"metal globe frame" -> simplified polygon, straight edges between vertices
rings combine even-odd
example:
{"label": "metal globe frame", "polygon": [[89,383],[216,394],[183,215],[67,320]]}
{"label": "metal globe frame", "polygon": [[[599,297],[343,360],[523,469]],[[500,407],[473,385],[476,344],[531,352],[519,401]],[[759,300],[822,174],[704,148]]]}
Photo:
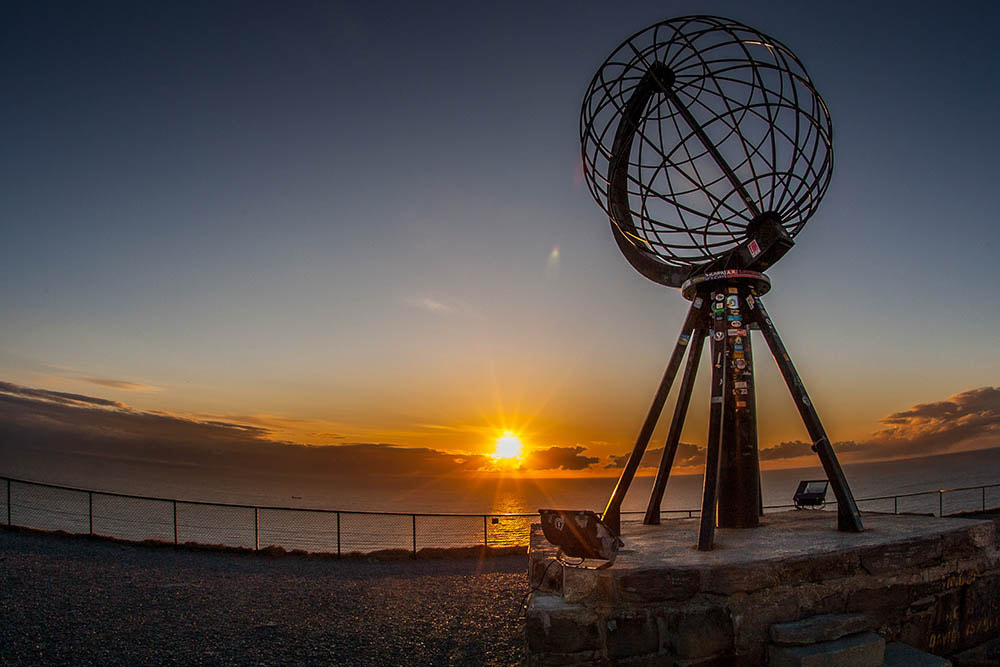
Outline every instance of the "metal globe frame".
{"label": "metal globe frame", "polygon": [[732,260],[738,247],[752,237],[763,218],[769,219],[790,239],[796,236],[817,208],[829,184],[833,166],[832,123],[828,109],[799,59],[778,40],[747,26],[721,17],[691,16],[661,22],[631,36],[611,54],[593,77],[583,102],[579,125],[584,173],[592,196],[609,217],[616,240],[629,261],[647,278],[676,288],[699,270],[751,267]]}
{"label": "metal globe frame", "polygon": [[686,353],[687,359],[662,457],[643,523],[659,524],[662,499],[678,446],[706,337],[710,342],[712,373],[706,461],[698,549],[712,550],[716,527],[755,528],[762,513],[753,366],[750,330],[759,330],[772,353],[837,498],[839,530],[862,532],[861,514],[819,416],[761,299],[771,286],[764,272],[785,254],[817,208],[830,183],[833,165],[832,124],[829,111],[798,58],[779,41],[734,20],[709,16],[687,16],[657,23],[625,40],[598,69],[584,98],[579,124],[584,172],[592,196],[608,217],[618,248],[639,273],[660,284],[678,288],[691,304],[663,376],[629,458],[600,519],[562,510],[542,510],[543,527],[564,553],[613,560],[621,541],[594,537],[603,528],[615,538],[621,535],[621,508]]}

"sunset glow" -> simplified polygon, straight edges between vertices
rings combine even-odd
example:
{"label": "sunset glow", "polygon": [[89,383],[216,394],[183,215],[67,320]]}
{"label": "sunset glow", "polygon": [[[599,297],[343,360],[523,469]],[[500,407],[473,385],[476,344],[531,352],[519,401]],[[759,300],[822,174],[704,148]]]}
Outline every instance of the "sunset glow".
{"label": "sunset glow", "polygon": [[520,457],[522,452],[523,446],[519,438],[514,434],[510,432],[505,432],[497,441],[495,451],[492,456],[496,460],[507,459],[515,459]]}

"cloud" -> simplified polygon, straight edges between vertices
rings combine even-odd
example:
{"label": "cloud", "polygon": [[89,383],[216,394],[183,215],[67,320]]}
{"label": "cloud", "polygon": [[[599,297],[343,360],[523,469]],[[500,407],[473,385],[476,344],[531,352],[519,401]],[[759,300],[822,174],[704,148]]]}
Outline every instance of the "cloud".
{"label": "cloud", "polygon": [[141,392],[160,391],[160,387],[112,379],[88,377],[81,377],[82,380],[98,385],[120,390]]}
{"label": "cloud", "polygon": [[[303,420],[265,415],[185,417],[165,412],[136,410],[123,403],[91,396],[27,387],[0,381],[0,441],[8,454],[24,449],[45,452],[73,452],[116,459],[165,461],[178,465],[273,471],[294,474],[315,474],[319,470],[337,480],[369,476],[446,476],[493,469],[495,461],[487,455],[450,453],[430,448],[403,447],[387,443],[349,443],[326,445],[305,445],[283,441],[284,424]],[[1000,446],[1000,388],[984,387],[960,393],[941,401],[919,404],[880,419],[881,428],[866,440],[834,443],[835,452],[860,459],[931,455],[959,448]],[[521,466],[524,471],[557,470],[584,471],[601,462],[582,446],[564,447],[554,446],[527,453]],[[761,460],[780,460],[813,455],[809,442],[786,441],[760,450]],[[702,465],[705,449],[692,444],[680,443],[674,466]],[[307,421],[318,435],[343,441],[347,437],[330,428],[331,424]],[[641,463],[646,469],[658,466],[662,447],[646,451]],[[624,467],[628,454],[608,457],[605,469]]]}
{"label": "cloud", "polygon": [[176,465],[258,471],[264,469],[279,473],[314,474],[320,471],[335,479],[353,479],[370,476],[442,476],[488,469],[493,459],[484,455],[458,455],[429,448],[412,448],[383,443],[356,443],[320,446],[291,443],[274,439],[271,427],[213,419],[191,419],[164,412],[134,410],[123,404],[87,396],[35,389],[0,381],[0,440],[9,454],[24,449],[56,453],[76,453],[121,460],[163,461]]}
{"label": "cloud", "polygon": [[[1000,387],[981,387],[956,394],[942,401],[919,404],[907,409],[887,415],[878,422],[883,426],[868,438],[860,441],[839,441],[832,444],[839,457],[846,454],[855,459],[868,459],[925,456],[942,453],[964,446],[973,446],[979,448],[1000,447]],[[772,461],[816,455],[811,448],[811,443],[797,440],[783,442],[758,450],[761,461]],[[679,445],[674,465],[698,465],[704,463],[705,449],[683,443]],[[648,468],[658,467],[663,448],[648,449],[639,466]],[[623,468],[629,455],[610,456],[606,468]]]}
{"label": "cloud", "polygon": [[[673,464],[675,466],[687,466],[704,464],[706,449],[689,443],[679,443]],[[663,448],[646,449],[639,467],[658,468],[663,452]],[[619,456],[611,455],[605,469],[624,468],[630,454],[624,454]]]}
{"label": "cloud", "polygon": [[77,394],[25,387],[11,383],[0,381],[0,395],[4,394],[29,398],[66,405],[89,405],[120,409],[128,408],[124,403]]}
{"label": "cloud", "polygon": [[[815,455],[811,443],[795,440],[797,441],[786,441],[770,447],[759,450],[759,456],[761,460],[776,460]],[[863,451],[865,446],[853,441],[841,441],[833,443],[834,452],[839,455],[845,453]]]}
{"label": "cloud", "polygon": [[453,307],[435,299],[426,296],[408,299],[407,303],[412,306],[434,313],[445,313],[453,311]]}
{"label": "cloud", "polygon": [[[979,448],[1000,446],[1000,387],[981,387],[956,394],[942,401],[918,404],[907,409],[887,415],[878,422],[883,426],[862,442],[846,441],[832,443],[838,454],[850,453],[861,459],[886,458],[933,455],[970,445]],[[773,460],[812,455],[810,442],[790,441],[760,450],[761,460]]]}
{"label": "cloud", "polygon": [[589,457],[581,455],[585,450],[583,446],[567,447],[552,446],[546,449],[537,449],[527,454],[523,459],[521,467],[526,470],[550,470],[554,469],[571,470],[583,470],[600,461],[597,457]]}
{"label": "cloud", "polygon": [[425,429],[435,430],[454,431],[458,431],[463,430],[458,426],[438,424],[425,423],[416,424],[417,427]]}
{"label": "cloud", "polygon": [[973,443],[977,446],[1000,446],[1000,387],[981,387],[956,394],[942,401],[919,404],[903,411],[893,413],[880,420],[883,427],[874,433],[866,444],[880,455],[923,455],[936,453]]}

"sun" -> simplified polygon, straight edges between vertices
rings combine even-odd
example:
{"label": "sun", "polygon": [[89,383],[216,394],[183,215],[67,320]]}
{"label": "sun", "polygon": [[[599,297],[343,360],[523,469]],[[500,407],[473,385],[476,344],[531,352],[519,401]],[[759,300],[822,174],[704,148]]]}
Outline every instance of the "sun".
{"label": "sun", "polygon": [[492,455],[494,459],[515,459],[520,457],[522,450],[522,444],[519,438],[511,432],[507,431],[497,440],[495,451]]}

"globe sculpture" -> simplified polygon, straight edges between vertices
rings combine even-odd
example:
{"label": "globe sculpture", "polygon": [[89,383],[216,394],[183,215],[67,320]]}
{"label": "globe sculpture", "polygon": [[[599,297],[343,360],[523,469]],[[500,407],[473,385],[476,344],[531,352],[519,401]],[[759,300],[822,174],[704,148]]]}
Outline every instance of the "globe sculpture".
{"label": "globe sculpture", "polygon": [[794,238],[816,210],[829,185],[833,166],[832,125],[829,111],[799,59],[784,44],[746,25],[721,17],[691,16],[663,21],[633,35],[613,51],[592,79],[581,108],[580,133],[585,178],[596,202],[607,215],[615,241],[628,262],[648,280],[679,289],[691,305],[663,377],[631,453],[603,514],[541,509],[546,537],[568,555],[612,559],[621,543],[620,507],[641,461],[686,351],[687,359],[661,461],[644,518],[645,524],[659,524],[662,498],[678,446],[705,339],[710,338],[712,374],[707,451],[698,548],[712,550],[716,525],[737,528],[757,527],[762,509],[750,330],[759,330],[775,358],[836,496],[839,530],[864,530],[853,495],[817,413],[761,299],[771,286],[764,272],[794,246]]}

